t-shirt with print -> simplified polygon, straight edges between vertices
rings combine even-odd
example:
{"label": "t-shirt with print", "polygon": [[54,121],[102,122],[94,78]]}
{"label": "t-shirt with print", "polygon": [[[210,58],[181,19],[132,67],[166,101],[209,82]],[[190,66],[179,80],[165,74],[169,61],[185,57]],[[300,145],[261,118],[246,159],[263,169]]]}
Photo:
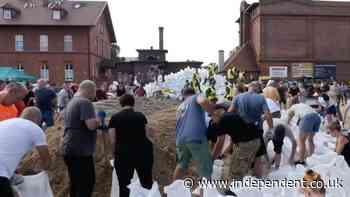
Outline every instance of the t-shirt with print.
{"label": "t-shirt with print", "polygon": [[205,112],[199,104],[198,105],[197,98],[200,95],[195,95],[188,98],[179,106],[177,115],[176,132],[176,144],[193,143],[197,143],[199,144],[207,140],[206,135],[207,128],[205,118]]}
{"label": "t-shirt with print", "polygon": [[316,113],[316,112],[313,108],[308,105],[303,103],[299,103],[294,105],[289,109],[289,113],[292,112],[294,112],[294,117],[298,120],[302,119],[305,115],[312,113]]}
{"label": "t-shirt with print", "polygon": [[234,108],[236,111],[245,122],[250,124],[254,124],[260,128],[261,130],[262,128],[262,117],[265,112],[269,110],[268,106],[264,97],[254,92],[250,91],[245,93],[244,93],[237,96],[233,103]]}
{"label": "t-shirt with print", "polygon": [[116,155],[125,153],[128,154],[139,154],[141,150],[143,152],[148,151],[152,151],[152,144],[148,138],[147,139],[146,130],[147,120],[143,113],[136,112],[132,109],[126,109],[114,115],[113,115],[109,123],[109,128],[113,128],[116,130],[116,134],[115,138],[116,140],[115,153]]}
{"label": "t-shirt with print", "polygon": [[53,111],[53,101],[56,97],[56,93],[52,90],[48,88],[39,88],[41,89],[37,89],[34,94],[35,94],[35,97],[36,105],[42,112],[47,111]]}
{"label": "t-shirt with print", "polygon": [[91,101],[85,98],[79,97],[74,97],[68,104],[64,113],[64,121],[65,125],[63,145],[63,151],[64,155],[79,156],[92,156],[95,150],[97,134],[96,130],[89,130],[86,125],[85,120],[92,119],[96,118],[94,107]]}
{"label": "t-shirt with print", "polygon": [[12,119],[0,122],[0,177],[4,177],[8,178],[12,177],[15,171],[24,155],[30,151],[35,147],[40,146],[47,146],[46,137],[42,129],[37,125],[31,121],[19,118]]}

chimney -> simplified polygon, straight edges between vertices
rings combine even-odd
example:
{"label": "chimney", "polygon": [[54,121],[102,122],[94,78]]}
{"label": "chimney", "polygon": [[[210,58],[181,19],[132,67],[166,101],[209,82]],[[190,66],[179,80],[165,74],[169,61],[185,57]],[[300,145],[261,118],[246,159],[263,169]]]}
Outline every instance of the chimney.
{"label": "chimney", "polygon": [[163,36],[164,32],[164,27],[159,27],[159,48],[160,50],[164,50],[164,34]]}
{"label": "chimney", "polygon": [[225,57],[224,50],[219,50],[218,55],[219,53],[218,60],[218,68],[219,72],[224,71],[224,65]]}

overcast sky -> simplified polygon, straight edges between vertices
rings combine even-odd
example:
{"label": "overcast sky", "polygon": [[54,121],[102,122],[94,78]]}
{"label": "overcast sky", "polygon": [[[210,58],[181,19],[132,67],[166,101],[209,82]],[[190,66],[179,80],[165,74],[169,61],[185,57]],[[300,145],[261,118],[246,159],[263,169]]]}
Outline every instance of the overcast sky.
{"label": "overcast sky", "polygon": [[[168,60],[197,60],[207,62],[217,62],[218,54],[218,50],[223,49],[227,58],[230,50],[238,45],[238,26],[235,22],[239,15],[240,0],[108,0],[116,34],[118,43],[121,48],[121,56],[132,57],[137,57],[136,49],[147,49],[151,47],[158,48],[158,26],[164,26],[164,30],[165,48],[169,50],[168,56]],[[248,3],[257,2],[257,0],[247,0]]]}

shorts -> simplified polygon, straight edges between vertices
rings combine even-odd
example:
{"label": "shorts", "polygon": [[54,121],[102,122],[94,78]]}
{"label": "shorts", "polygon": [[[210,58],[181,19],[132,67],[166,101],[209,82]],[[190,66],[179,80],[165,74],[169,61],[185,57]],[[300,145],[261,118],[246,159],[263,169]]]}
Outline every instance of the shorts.
{"label": "shorts", "polygon": [[[230,164],[229,169],[227,174],[224,173],[224,179],[232,181],[233,180],[242,180],[248,173],[255,160],[256,157],[255,157],[261,144],[261,140],[260,139],[257,139],[246,142],[242,142],[237,144],[233,144],[233,151]],[[226,188],[222,187],[218,188],[218,189],[220,193],[225,193],[227,186]]]}
{"label": "shorts", "polygon": [[321,123],[321,119],[319,115],[316,113],[312,113],[305,115],[300,121],[299,126],[300,132],[307,133],[315,133],[319,132],[320,127]]}
{"label": "shorts", "polygon": [[3,197],[14,197],[14,194],[11,187],[10,180],[8,178],[4,177],[0,177],[0,196]]}
{"label": "shorts", "polygon": [[207,141],[205,141],[201,143],[189,143],[181,144],[177,145],[176,150],[177,158],[177,162],[181,169],[186,170],[188,169],[190,163],[192,158],[196,163],[199,176],[205,178],[210,179],[211,175],[212,175],[213,165],[212,156],[209,149],[209,145]]}
{"label": "shorts", "polygon": [[54,126],[54,112],[52,111],[43,111],[42,114],[42,118],[43,120],[41,121],[45,122],[47,127],[51,127]]}

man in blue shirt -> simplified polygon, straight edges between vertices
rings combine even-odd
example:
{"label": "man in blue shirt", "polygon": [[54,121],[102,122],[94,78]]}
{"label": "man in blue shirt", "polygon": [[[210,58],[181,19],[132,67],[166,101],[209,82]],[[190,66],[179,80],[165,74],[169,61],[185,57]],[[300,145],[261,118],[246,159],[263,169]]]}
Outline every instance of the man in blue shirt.
{"label": "man in blue shirt", "polygon": [[211,155],[206,134],[207,129],[205,119],[205,111],[209,111],[209,101],[204,96],[200,95],[196,95],[194,90],[190,88],[184,90],[183,94],[185,101],[180,105],[178,109],[176,129],[176,139],[177,165],[173,178],[175,180],[182,179],[186,172],[192,159],[196,161],[197,167],[198,172],[200,177],[210,179],[212,172],[212,168],[213,164]]}
{"label": "man in blue shirt", "polygon": [[256,176],[262,176],[262,171],[263,165],[261,157],[267,154],[266,147],[263,138],[263,116],[266,120],[271,131],[273,127],[273,122],[272,117],[265,99],[263,96],[258,94],[259,86],[258,82],[252,82],[249,86],[248,92],[238,95],[234,100],[228,112],[234,112],[238,113],[241,118],[252,128],[258,131],[261,139],[261,144],[257,154],[254,168]]}

